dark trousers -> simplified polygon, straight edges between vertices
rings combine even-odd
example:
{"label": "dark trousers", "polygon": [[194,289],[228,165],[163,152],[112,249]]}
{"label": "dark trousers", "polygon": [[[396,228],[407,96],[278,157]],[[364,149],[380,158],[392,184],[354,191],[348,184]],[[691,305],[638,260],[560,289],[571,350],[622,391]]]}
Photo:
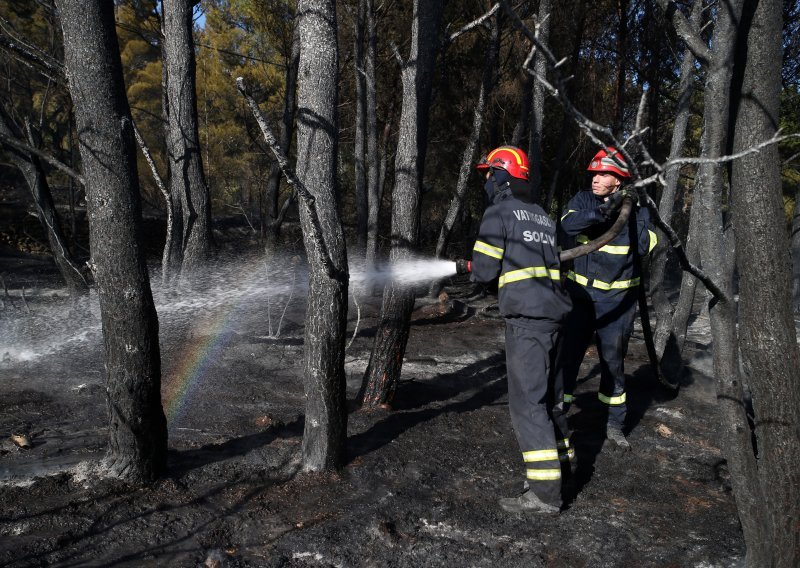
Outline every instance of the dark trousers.
{"label": "dark trousers", "polygon": [[573,306],[566,323],[561,371],[566,398],[569,403],[575,390],[579,370],[587,348],[594,336],[596,342],[601,368],[601,379],[598,397],[608,408],[608,423],[613,426],[622,427],[626,416],[626,400],[624,362],[629,340],[633,330],[637,299],[637,292],[635,288],[625,293],[611,296],[607,299],[592,299],[585,290],[576,290],[578,285],[573,285],[571,289],[573,302]]}
{"label": "dark trousers", "polygon": [[563,388],[560,382],[560,375],[555,374],[560,344],[560,326],[541,323],[521,318],[506,320],[506,359],[511,420],[526,468],[526,485],[545,502],[561,505],[561,465],[571,454],[566,416],[563,410]]}

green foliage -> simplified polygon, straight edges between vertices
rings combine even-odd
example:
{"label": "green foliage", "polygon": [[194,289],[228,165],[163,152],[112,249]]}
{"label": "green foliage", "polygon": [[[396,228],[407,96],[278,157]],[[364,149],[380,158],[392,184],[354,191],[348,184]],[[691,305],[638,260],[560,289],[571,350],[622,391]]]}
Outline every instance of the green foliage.
{"label": "green foliage", "polygon": [[[128,99],[132,116],[156,163],[162,177],[166,177],[164,130],[162,103],[162,78],[160,22],[157,10],[159,3],[155,0],[140,0],[135,2],[125,2],[119,4],[116,11],[117,31]],[[148,165],[140,151],[137,155],[141,191],[145,200],[152,204],[163,204],[163,200],[153,179]]]}
{"label": "green foliage", "polygon": [[270,162],[270,157],[242,97],[236,89],[235,79],[241,75],[255,91],[256,97],[276,133],[283,106],[286,68],[291,52],[291,39],[295,22],[292,3],[273,1],[261,2],[238,0],[228,2],[217,0],[202,3],[205,13],[205,27],[196,31],[197,57],[197,85],[199,129],[208,182],[211,189],[213,206],[221,213],[229,206],[254,205],[264,186]]}
{"label": "green foliage", "polygon": [[[200,140],[215,217],[244,210],[257,215],[272,158],[234,83],[236,76],[244,76],[277,133],[284,105],[286,73],[296,23],[295,0],[203,0],[204,25],[196,29],[196,85]],[[642,91],[647,91],[647,143],[657,161],[667,157],[678,99],[678,69],[683,49],[654,3],[627,3],[627,35],[622,43],[617,1],[605,0],[554,3],[550,21],[550,48],[557,59],[568,58],[559,71],[572,76],[567,85],[574,106],[595,122],[612,127],[616,111],[616,78],[623,53],[625,66],[624,105],[625,128],[630,132]],[[470,130],[489,38],[486,27],[479,27],[451,42],[439,56],[434,82],[423,198],[423,241],[430,243],[439,229],[455,187],[463,152]],[[120,49],[131,112],[157,163],[162,176],[166,177],[162,91],[161,39],[158,0],[121,0],[115,1]],[[40,72],[2,51],[2,101],[21,125],[27,118],[39,133],[42,146],[69,163],[70,99],[65,86],[49,82]],[[400,67],[391,45],[406,59],[410,50],[412,0],[376,3],[378,35],[377,83],[378,127],[388,160],[381,226],[387,228],[401,98]],[[521,67],[531,48],[503,15],[501,22],[501,44],[494,92],[488,104],[477,153],[510,142],[522,110],[527,75]],[[339,179],[342,216],[349,225],[355,222],[353,163],[355,112],[354,34],[358,0],[337,1],[339,32]],[[553,178],[559,152],[565,157],[555,198],[562,203],[586,184],[585,165],[596,148],[572,122],[564,122],[562,107],[553,97],[547,97],[544,116],[543,183],[547,188]],[[17,35],[60,61],[61,57],[60,25],[46,2],[8,0],[0,4],[0,14]],[[800,132],[800,104],[796,76],[796,50],[786,50],[781,125],[784,133]],[[794,138],[780,145],[784,193],[790,209],[800,185],[800,140]],[[446,3],[444,19],[448,35],[483,14],[492,3],[479,0]],[[459,238],[468,239],[484,208],[481,180],[472,175]],[[698,155],[702,129],[703,90],[698,76],[683,155]],[[675,224],[680,227],[690,207],[694,170],[686,166],[682,172]],[[148,168],[140,156],[139,173],[146,201],[164,207]],[[533,28],[539,3],[516,3],[526,24]],[[48,172],[61,182],[64,175]],[[527,149],[527,136],[520,144]],[[796,18],[786,25],[796,27]]]}

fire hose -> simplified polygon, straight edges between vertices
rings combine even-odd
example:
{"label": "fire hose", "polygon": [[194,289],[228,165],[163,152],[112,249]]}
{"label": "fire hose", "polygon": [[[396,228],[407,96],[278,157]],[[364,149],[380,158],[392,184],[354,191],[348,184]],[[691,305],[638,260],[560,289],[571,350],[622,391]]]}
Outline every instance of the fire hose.
{"label": "fire hose", "polygon": [[[623,200],[617,219],[607,231],[597,238],[579,246],[560,252],[559,258],[562,263],[586,255],[599,249],[607,244],[617,236],[627,224],[634,202],[633,198],[626,196]],[[638,292],[638,304],[645,343],[651,366],[656,377],[662,385],[676,391],[680,385],[671,383],[662,375],[650,324],[646,293],[643,285],[640,284]],[[471,272],[471,261],[463,260],[457,260],[456,265],[458,275]],[[641,275],[642,273],[641,258],[637,256]]]}

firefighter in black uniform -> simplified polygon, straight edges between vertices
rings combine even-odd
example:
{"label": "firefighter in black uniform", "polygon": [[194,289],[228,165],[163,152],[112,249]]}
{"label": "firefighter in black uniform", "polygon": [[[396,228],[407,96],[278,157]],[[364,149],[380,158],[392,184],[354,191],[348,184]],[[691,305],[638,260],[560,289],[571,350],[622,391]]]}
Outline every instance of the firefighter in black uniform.
{"label": "firefighter in black uniform", "polygon": [[510,415],[526,469],[526,480],[522,496],[500,499],[501,508],[513,512],[526,511],[544,513],[558,513],[561,505],[562,462],[567,464],[572,453],[563,405],[563,388],[555,383],[558,346],[563,322],[570,308],[570,300],[561,283],[555,223],[531,198],[527,157],[522,150],[511,146],[502,146],[490,152],[476,168],[487,176],[485,187],[490,203],[483,216],[479,235],[473,249],[472,281],[486,283],[498,280],[499,309],[506,322],[506,357]]}
{"label": "firefighter in black uniform", "polygon": [[[577,376],[588,345],[594,335],[601,366],[601,378],[598,398],[607,408],[606,438],[618,449],[629,451],[630,446],[623,432],[626,410],[624,360],[633,327],[641,276],[639,259],[650,252],[656,243],[656,236],[649,228],[649,211],[634,205],[627,226],[610,242],[596,251],[574,260],[573,268],[567,272],[567,285],[573,304],[566,326],[561,371],[563,378],[565,409],[572,403]],[[613,223],[626,195],[635,198],[635,193],[622,185],[630,176],[627,165],[614,147],[598,151],[586,169],[593,173],[591,189],[580,192],[570,200],[561,218],[560,226],[567,239],[562,239],[568,248],[588,242],[606,232]]]}

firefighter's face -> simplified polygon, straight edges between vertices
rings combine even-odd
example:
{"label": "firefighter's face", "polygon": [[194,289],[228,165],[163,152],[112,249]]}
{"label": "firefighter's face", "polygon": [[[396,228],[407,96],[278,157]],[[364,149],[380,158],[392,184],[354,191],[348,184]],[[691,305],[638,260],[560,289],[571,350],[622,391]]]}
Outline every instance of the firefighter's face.
{"label": "firefighter's face", "polygon": [[593,194],[602,197],[606,197],[617,190],[620,187],[621,183],[619,179],[611,173],[603,172],[596,172],[592,179],[592,190]]}

